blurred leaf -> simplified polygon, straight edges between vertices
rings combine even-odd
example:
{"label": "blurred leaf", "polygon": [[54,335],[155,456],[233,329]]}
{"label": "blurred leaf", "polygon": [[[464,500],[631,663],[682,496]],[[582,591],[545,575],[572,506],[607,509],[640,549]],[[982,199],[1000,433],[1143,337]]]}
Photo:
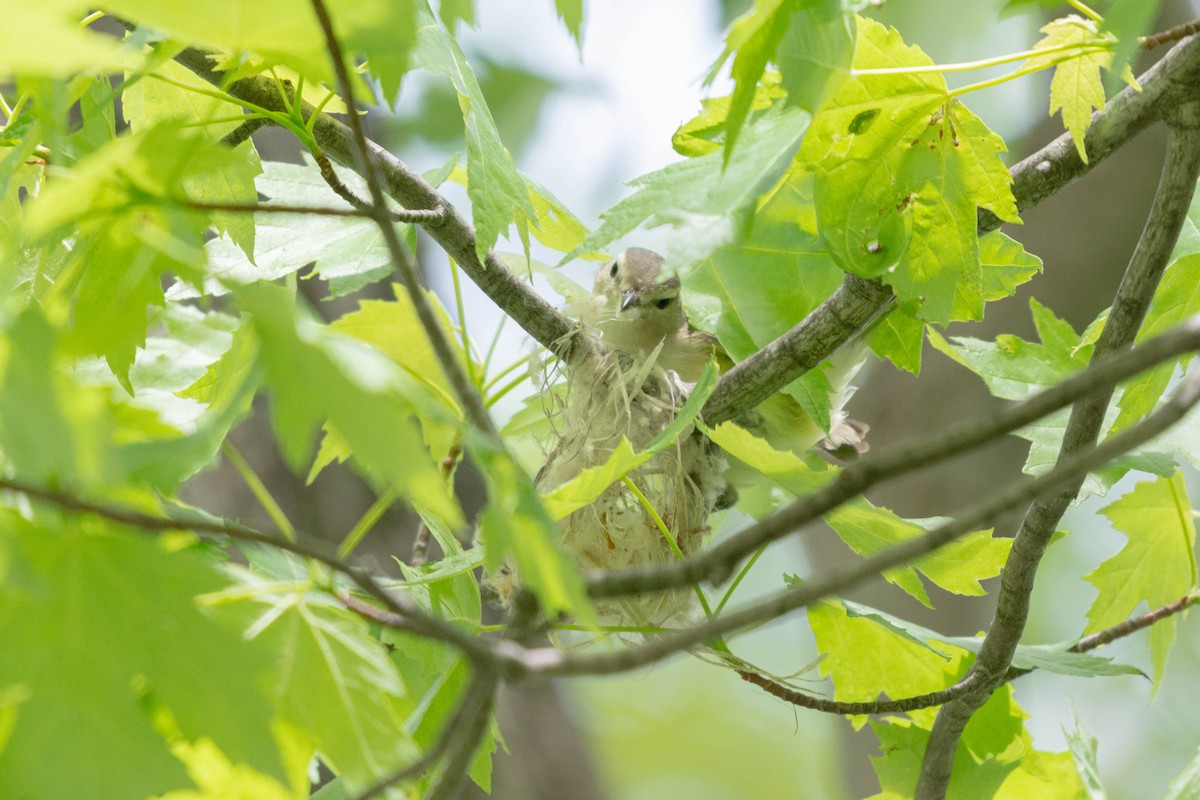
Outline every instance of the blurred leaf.
{"label": "blurred leaf", "polygon": [[1071,709],[1075,724],[1073,730],[1063,730],[1078,774],[1090,800],[1105,800],[1107,796],[1100,776],[1097,758],[1097,740],[1084,729],[1072,705]]}
{"label": "blurred leaf", "polygon": [[[238,0],[216,0],[200,9],[194,6],[150,0],[114,0],[107,9],[121,18],[171,34],[182,41],[199,42],[234,53],[248,51],[267,60],[287,65],[307,78],[333,85],[334,77],[323,34],[312,11],[299,12],[291,0],[262,0],[248,5]],[[363,56],[369,60],[371,73],[380,80],[385,97],[395,97],[416,37],[417,8],[415,0],[326,0],[325,4],[346,56]]]}
{"label": "blurred leaf", "polygon": [[583,0],[555,0],[555,7],[557,15],[576,42],[582,52],[582,31],[584,11]]}
{"label": "blurred leaf", "polygon": [[15,75],[38,75],[50,77],[64,77],[94,69],[109,69],[136,62],[137,56],[126,49],[113,37],[97,33],[78,24],[85,14],[84,7],[72,0],[50,0],[36,5],[17,3],[5,9],[5,24],[0,27],[0,74],[6,82]]}
{"label": "blurred leaf", "polygon": [[1138,37],[1152,33],[1162,4],[1162,0],[1116,0],[1105,14],[1102,30],[1113,34],[1117,39],[1117,44],[1113,51],[1112,62],[1106,67],[1117,74],[1130,68],[1132,56],[1138,51]]}
{"label": "blurred leaf", "polygon": [[[977,207],[990,209],[1005,221],[1018,222],[1010,175],[999,156],[1005,143],[956,100],[949,98],[944,80],[938,73],[864,74],[845,81],[815,119],[800,153],[816,173],[815,196],[818,219],[824,242],[844,270],[866,278],[880,277],[895,290],[901,301],[918,301],[920,317],[931,322],[982,316],[982,281],[977,239]],[[898,33],[870,20],[859,18],[854,67],[862,70],[930,65],[930,59],[916,47],[905,46]]]}
{"label": "blurred leaf", "polygon": [[[1195,551],[1195,530],[1187,487],[1181,472],[1172,476],[1139,483],[1120,499],[1100,510],[1114,526],[1129,537],[1125,547],[1085,577],[1100,593],[1089,609],[1085,633],[1093,633],[1123,622],[1144,601],[1150,610],[1177,600],[1198,584]],[[1166,661],[1175,639],[1176,617],[1169,617],[1153,625],[1149,632],[1155,689],[1161,681]]]}
{"label": "blurred leaf", "polygon": [[[212,240],[206,245],[209,263],[208,275],[203,284],[203,294],[215,297],[231,292],[237,285],[272,280],[298,272],[311,262],[320,277],[329,282],[330,296],[337,297],[353,292],[390,274],[392,267],[391,259],[377,224],[368,218],[264,212],[252,215],[256,229],[253,261],[226,235]],[[303,166],[278,162],[265,162],[263,174],[256,181],[258,191],[269,199],[284,203],[333,208],[349,208],[349,204],[335,195],[311,162]],[[168,291],[167,298],[173,300],[197,297],[201,291],[179,282]],[[339,177],[358,196],[365,197],[365,184],[356,176],[339,170]],[[399,225],[401,240],[407,237],[408,225]]]}
{"label": "blurred leaf", "polygon": [[[196,596],[224,588],[208,554],[168,547],[168,538],[126,534],[92,516],[63,520],[53,511],[37,525],[8,514],[0,534],[0,546],[11,575],[0,590],[0,636],[19,658],[0,659],[0,685],[23,684],[29,691],[8,744],[0,754],[0,795],[7,797],[86,797],[102,800],[150,796],[190,785],[183,770],[156,729],[134,686],[171,711],[182,735],[191,740],[208,738],[233,761],[281,780],[286,779],[271,731],[274,711],[261,689],[273,655],[213,621],[195,606]],[[62,757],[53,769],[46,769],[45,754],[52,751]]]}
{"label": "blurred leaf", "polygon": [[[218,140],[236,128],[240,122],[229,121],[231,105],[208,94],[213,87],[173,60],[158,64],[151,75],[126,84],[122,94],[122,112],[135,134],[167,121],[201,128],[210,140]],[[239,157],[215,169],[184,182],[189,199],[214,204],[254,204],[258,199],[254,181],[263,169],[253,142],[247,141],[234,148]],[[219,233],[226,235],[251,258],[254,252],[255,221],[253,215],[233,212],[212,212],[212,218]]]}
{"label": "blurred leaf", "polygon": [[[721,141],[724,135],[733,95],[721,97],[701,99],[701,113],[678,128],[672,138],[672,146],[681,156],[695,157],[721,150]],[[781,85],[781,77],[777,71],[767,69],[760,78],[747,112],[764,111],[786,96],[786,92]]]}
{"label": "blurred leaf", "polygon": [[510,155],[503,145],[481,89],[472,69],[454,38],[433,19],[426,6],[419,14],[420,34],[414,56],[416,63],[428,70],[448,74],[455,88],[463,116],[466,136],[468,191],[476,233],[476,255],[482,262],[501,234],[505,233],[513,221],[514,212],[519,212],[529,219],[537,219],[537,213],[528,197],[528,186],[517,171]]}
{"label": "blurred leaf", "polygon": [[771,60],[778,63],[788,103],[814,113],[829,89],[848,74],[854,41],[853,28],[840,0],[756,0],[754,7],[736,20],[729,29],[724,50],[710,70],[706,81],[711,82],[725,62],[732,56],[731,75],[736,85],[725,110],[724,163],[729,164],[740,134],[758,95],[758,86]]}
{"label": "blurred leaf", "polygon": [[714,153],[674,164],[630,181],[636,192],[602,213],[603,224],[563,260],[601,249],[643,224],[653,227],[668,224],[673,228],[668,240],[667,261],[676,266],[688,265],[707,257],[720,246],[736,242],[748,223],[756,199],[778,179],[790,162],[808,126],[809,115],[799,109],[770,111],[745,128],[742,145],[726,165],[719,154]]}
{"label": "blurred leaf", "polygon": [[296,316],[291,297],[283,288],[259,284],[239,288],[239,300],[253,315],[253,325],[259,336],[268,383],[274,395],[274,423],[283,453],[294,470],[299,470],[308,456],[317,427],[327,420],[350,447],[355,461],[367,477],[390,487],[415,506],[442,519],[455,528],[463,524],[462,513],[449,491],[438,467],[424,444],[414,419],[412,402],[421,403],[424,411],[433,412],[434,406],[421,400],[427,390],[413,386],[392,362],[348,337],[337,336],[313,322]]}
{"label": "blurred leaf", "polygon": [[576,567],[559,547],[560,529],[540,500],[530,478],[505,452],[478,436],[467,450],[487,482],[488,504],[480,516],[478,537],[484,547],[486,569],[495,571],[510,554],[520,574],[521,582],[537,596],[544,612],[552,617],[564,611],[586,626],[595,623],[595,615]]}
{"label": "blurred leaf", "polygon": [[1197,800],[1200,796],[1200,753],[1198,753],[1180,773],[1173,778],[1167,790],[1164,800]]}
{"label": "blurred leaf", "polygon": [[282,721],[308,733],[323,759],[351,786],[360,789],[418,756],[416,748],[403,723],[414,707],[383,644],[368,634],[368,623],[325,593],[306,591],[310,571],[302,561],[288,558],[296,588],[282,588],[275,576],[258,576],[233,564],[226,568],[237,583],[224,593],[203,598],[223,621],[277,656],[272,673],[264,682]]}
{"label": "blurred leaf", "polygon": [[0,394],[0,442],[6,462],[18,476],[41,485],[75,487],[108,485],[117,479],[113,448],[113,424],[106,412],[103,389],[78,387],[68,378],[58,334],[35,306],[21,313],[13,322],[4,343],[4,368],[2,390]]}

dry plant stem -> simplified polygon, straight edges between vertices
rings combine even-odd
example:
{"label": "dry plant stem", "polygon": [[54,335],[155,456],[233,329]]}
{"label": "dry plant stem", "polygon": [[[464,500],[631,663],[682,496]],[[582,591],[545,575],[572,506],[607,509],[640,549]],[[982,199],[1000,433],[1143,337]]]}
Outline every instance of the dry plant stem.
{"label": "dry plant stem", "polygon": [[693,556],[658,567],[622,570],[588,580],[589,593],[595,598],[604,598],[683,586],[706,580],[719,584],[743,559],[765,544],[781,538],[882,481],[921,468],[928,467],[998,439],[1096,391],[1109,391],[1117,383],[1167,360],[1200,349],[1200,314],[1132,350],[1090,365],[1086,370],[1032,397],[1009,406],[998,413],[967,420],[936,435],[871,453],[844,469],[833,483]]}
{"label": "dry plant stem", "polygon": [[46,502],[71,512],[94,514],[145,532],[189,531],[223,535],[238,541],[260,543],[321,563],[346,576],[367,594],[385,606],[393,615],[393,627],[447,642],[469,657],[487,657],[491,652],[489,647],[479,639],[413,605],[408,599],[388,592],[365,571],[303,542],[310,537],[300,537],[295,542],[232,522],[217,522],[204,519],[154,515],[131,509],[95,503],[60,490],[37,487],[12,479],[0,478],[0,489],[17,492],[32,499]]}
{"label": "dry plant stem", "polygon": [[841,569],[814,578],[798,588],[776,594],[751,605],[654,640],[642,646],[597,654],[565,654],[546,648],[517,653],[498,647],[497,654],[505,658],[513,675],[531,674],[550,676],[615,673],[635,669],[717,637],[773,620],[830,595],[838,594],[890,568],[909,563],[977,529],[992,524],[998,516],[1048,494],[1069,483],[1081,481],[1085,475],[1162,434],[1186,414],[1200,399],[1200,370],[1189,375],[1173,397],[1147,418],[1096,446],[1088,448],[1060,460],[1053,469],[1033,479],[1015,481],[986,500],[966,508],[957,518],[917,538],[911,539]]}
{"label": "dry plant stem", "polygon": [[[1142,92],[1127,87],[1094,116],[1085,140],[1089,163],[1083,163],[1070,136],[1065,134],[1012,168],[1013,190],[1019,209],[1024,212],[1091,170],[1159,118],[1165,107],[1200,96],[1200,41],[1194,36],[1180,43],[1139,78]],[[893,298],[892,291],[876,282],[848,275],[839,290],[787,333],[722,376],[701,413],[709,425],[734,418],[791,382],[827,357],[887,309]],[[999,228],[1002,222],[989,211],[980,210],[978,229],[981,234]]]}
{"label": "dry plant stem", "polygon": [[[936,706],[954,699],[971,690],[974,685],[964,680],[942,690],[921,695],[891,700],[856,702],[842,702],[815,697],[793,689],[755,672],[738,670],[738,675],[748,682],[758,686],[768,693],[793,705],[822,712],[843,715],[864,715],[897,713]],[[1122,638],[1181,612],[1200,599],[1200,594],[1192,593],[1174,602],[1079,640],[1067,652],[1084,653]],[[1011,669],[1005,677],[1006,682],[1029,674],[1034,669]]]}
{"label": "dry plant stem", "polygon": [[[1084,475],[1080,475],[1053,494],[1037,501],[1029,509],[1015,539],[1002,576],[995,616],[971,672],[982,676],[978,689],[943,706],[931,731],[916,792],[916,800],[932,800],[945,797],[959,738],[974,712],[984,704],[1008,672],[1014,652],[1026,624],[1034,580],[1040,560],[1060,518],[1079,491]],[[1200,170],[1200,102],[1194,101],[1165,109],[1164,116],[1169,128],[1167,155],[1157,191],[1145,227],[1119,288],[1104,328],[1094,350],[1093,362],[1130,347],[1136,336],[1188,212]],[[1112,390],[1092,394],[1075,404],[1067,425],[1059,459],[1060,463],[1091,447],[1099,435]]]}
{"label": "dry plant stem", "polygon": [[[310,1],[324,35],[326,47],[331,58],[347,113],[354,159],[370,193],[370,210],[379,227],[393,263],[398,272],[423,328],[468,420],[477,428],[495,437],[498,432],[479,395],[455,354],[448,338],[440,326],[426,296],[422,290],[417,274],[396,232],[386,203],[380,172],[372,158],[371,147],[365,135],[353,95],[353,86],[350,80],[342,50],[323,0]],[[425,208],[440,208],[437,204]]]}

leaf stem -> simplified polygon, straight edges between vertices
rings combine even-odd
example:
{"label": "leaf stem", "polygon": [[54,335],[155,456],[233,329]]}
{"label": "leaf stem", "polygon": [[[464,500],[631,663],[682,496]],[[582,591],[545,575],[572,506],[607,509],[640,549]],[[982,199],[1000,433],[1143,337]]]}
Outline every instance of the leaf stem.
{"label": "leaf stem", "polygon": [[351,555],[358,545],[369,531],[376,525],[383,515],[397,500],[399,496],[398,492],[394,489],[389,488],[377,498],[349,531],[338,548],[338,557],[343,559]]}
{"label": "leaf stem", "polygon": [[1072,53],[1071,58],[1096,49],[1111,49],[1112,43],[1100,46],[1098,42],[1076,42],[1045,48],[1033,48],[1009,54],[972,61],[942,64],[919,65],[907,67],[852,69],[850,74],[855,77],[864,76],[876,76],[968,72],[1059,53]]}
{"label": "leaf stem", "polygon": [[1103,17],[1080,0],[1067,0],[1068,5],[1075,9],[1088,18],[1097,23],[1103,23]]}
{"label": "leaf stem", "polygon": [[256,499],[282,534],[291,542],[296,542],[296,530],[257,474],[231,442],[227,439],[221,443],[221,450],[229,462],[239,474]]}

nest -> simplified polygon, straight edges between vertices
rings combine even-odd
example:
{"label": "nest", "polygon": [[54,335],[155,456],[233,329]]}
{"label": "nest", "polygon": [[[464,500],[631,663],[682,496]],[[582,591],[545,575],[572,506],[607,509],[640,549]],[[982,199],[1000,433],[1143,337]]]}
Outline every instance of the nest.
{"label": "nest", "polygon": [[[709,532],[708,515],[721,504],[727,491],[722,453],[700,432],[690,425],[673,444],[627,474],[625,479],[614,482],[589,505],[561,520],[562,546],[583,571],[609,570],[665,564],[698,550]],[[582,469],[604,464],[624,438],[629,440],[635,452],[645,450],[648,443],[674,420],[693,386],[656,364],[656,352],[639,364],[625,354],[597,346],[598,356],[566,371],[566,391],[548,412],[553,433],[545,463],[537,477],[538,490],[549,491],[574,478]],[[597,602],[597,612],[603,624],[629,626],[663,626],[684,621],[692,613],[696,598],[691,587],[666,592]]]}

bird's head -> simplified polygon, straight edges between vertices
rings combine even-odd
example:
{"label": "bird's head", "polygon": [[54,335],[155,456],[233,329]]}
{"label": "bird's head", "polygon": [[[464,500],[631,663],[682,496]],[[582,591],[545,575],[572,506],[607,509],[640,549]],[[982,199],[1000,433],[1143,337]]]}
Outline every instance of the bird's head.
{"label": "bird's head", "polygon": [[651,331],[662,334],[676,330],[686,321],[680,302],[680,280],[676,277],[659,280],[664,258],[652,251],[642,248],[630,248],[603,265],[597,274],[594,293],[602,298],[617,320],[633,321]]}

